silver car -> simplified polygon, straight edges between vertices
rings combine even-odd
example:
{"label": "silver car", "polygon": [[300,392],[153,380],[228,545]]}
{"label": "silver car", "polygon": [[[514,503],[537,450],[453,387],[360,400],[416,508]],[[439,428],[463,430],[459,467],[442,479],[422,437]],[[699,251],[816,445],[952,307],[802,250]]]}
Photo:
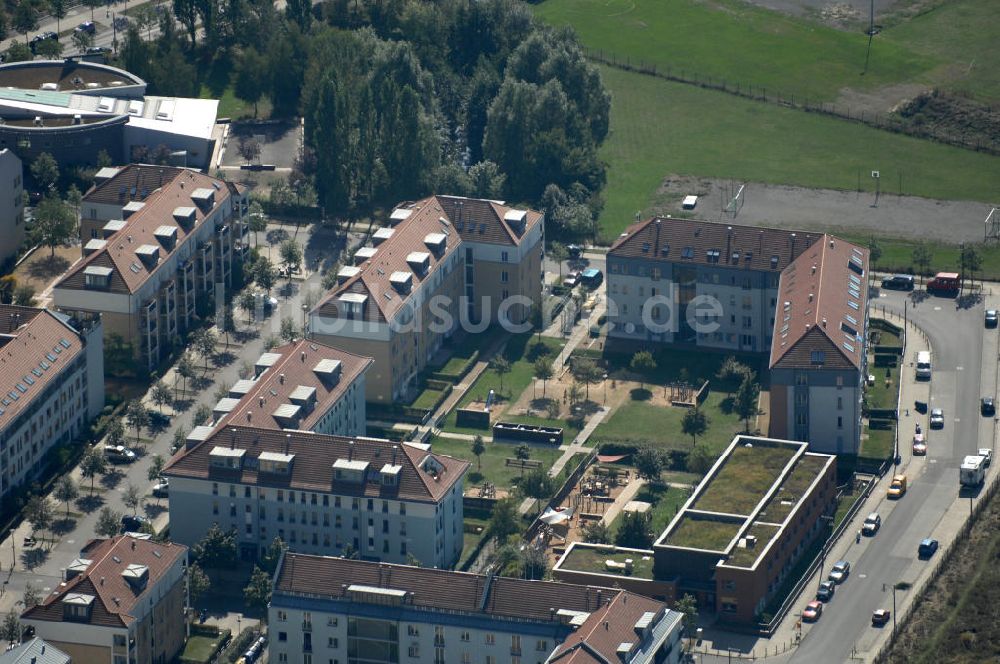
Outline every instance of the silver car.
{"label": "silver car", "polygon": [[843,560],[841,560],[835,563],[828,577],[830,581],[838,584],[842,583],[846,579],[850,572],[850,562]]}
{"label": "silver car", "polygon": [[931,410],[930,419],[930,428],[944,428],[944,417],[943,410],[939,408],[935,408]]}

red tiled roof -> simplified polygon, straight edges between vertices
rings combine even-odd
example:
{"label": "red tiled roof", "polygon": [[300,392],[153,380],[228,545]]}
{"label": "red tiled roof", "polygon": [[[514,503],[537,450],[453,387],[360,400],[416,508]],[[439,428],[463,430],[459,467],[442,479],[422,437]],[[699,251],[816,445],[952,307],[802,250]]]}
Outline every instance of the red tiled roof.
{"label": "red tiled roof", "polygon": [[859,368],[863,363],[865,324],[868,284],[868,250],[832,236],[826,235],[801,254],[781,275],[770,359],[771,368]]}
{"label": "red tiled roof", "polygon": [[[165,257],[174,253],[183,245],[190,234],[172,215],[177,207],[186,207],[195,209],[195,222],[191,228],[192,232],[211,214],[230,197],[231,191],[225,182],[191,170],[173,169],[179,171],[158,190],[154,190],[144,201],[145,205],[129,217],[124,228],[107,238],[107,246],[80,261],[72,271],[55,285],[58,289],[86,290],[85,269],[91,266],[103,267],[112,269],[110,292],[121,293],[135,292],[165,261]],[[191,193],[197,189],[209,189],[215,191],[215,203],[207,213],[192,200]],[[151,245],[158,248],[161,256],[156,264],[148,266],[137,256],[136,250],[143,245]],[[172,249],[165,248],[153,233],[161,226],[176,227],[176,238]],[[126,168],[123,172],[96,188],[94,194],[110,186],[117,193],[119,179],[135,172]]]}
{"label": "red tiled roof", "polygon": [[[532,581],[503,577],[490,578],[479,574],[302,554],[287,552],[276,575],[274,588],[276,597],[279,593],[319,595],[333,599],[345,597],[351,584],[402,590],[410,593],[407,604],[428,609],[450,610],[548,622],[558,620],[551,611],[561,609],[593,613],[580,629],[584,631],[597,631],[589,625],[607,620],[614,623],[616,635],[625,629],[631,630],[644,611],[658,611],[663,604],[619,589],[602,588],[548,581]],[[597,639],[598,648],[603,648],[603,640]]]}
{"label": "red tiled roof", "polygon": [[[187,450],[182,450],[172,458],[163,472],[164,476],[204,479],[217,478],[221,481],[359,496],[392,498],[436,503],[460,480],[471,465],[466,461],[425,451],[414,446],[380,439],[323,435],[304,431],[285,431],[243,426],[230,426],[215,432],[206,440]],[[279,476],[269,473],[258,473],[257,465],[244,463],[242,469],[232,470],[210,466],[210,453],[216,447],[244,449],[246,458],[257,458],[263,452],[294,455],[290,474]],[[401,466],[397,487],[388,487],[372,482],[357,483],[335,480],[332,465],[338,459],[369,462],[369,470],[379,471],[385,464],[394,463]],[[422,465],[426,457],[432,457],[443,469],[435,476]]]}
{"label": "red tiled roof", "polygon": [[78,334],[55,314],[47,310],[11,305],[0,305],[0,375],[5,376],[0,381],[0,430],[8,424],[51,384],[59,381],[64,375],[64,369],[82,350],[82,342]]}
{"label": "red tiled roof", "polygon": [[124,205],[131,201],[143,201],[156,190],[168,184],[185,170],[181,168],[146,164],[130,164],[120,169],[113,178],[94,186],[84,194],[83,202],[103,204]]}
{"label": "red tiled roof", "polygon": [[[324,415],[358,377],[372,365],[373,359],[334,348],[316,341],[301,340],[276,348],[271,352],[282,355],[282,359],[273,365],[258,378],[253,387],[240,401],[239,405],[228,415],[222,419],[219,426],[223,426],[233,423],[251,423],[255,426],[269,428],[282,428],[272,415],[278,405],[290,403],[290,394],[299,386],[315,388],[315,407],[299,424],[298,429],[312,430],[320,416]],[[335,384],[324,381],[313,369],[323,359],[340,361],[340,379]]]}
{"label": "red tiled roof", "polygon": [[[106,540],[93,542],[81,552],[81,556],[92,561],[85,571],[67,582],[61,584],[38,605],[23,612],[22,619],[55,622],[63,622],[63,611],[62,600],[68,593],[79,593],[94,596],[89,624],[113,627],[127,626],[137,618],[130,613],[140,600],[147,596],[146,590],[152,587],[175,563],[181,556],[186,556],[188,548],[182,545],[138,539],[123,535]],[[123,573],[131,564],[144,565],[148,570],[148,581],[144,589],[137,593],[124,578]]]}
{"label": "red tiled roof", "polygon": [[[519,209],[508,206],[498,201],[439,195],[434,198],[457,230],[463,240],[515,246],[520,244],[521,239],[532,227],[541,222],[543,215],[536,211],[524,208]],[[510,213],[525,212],[525,227],[520,231],[505,217]]]}
{"label": "red tiled roof", "polygon": [[[679,218],[652,218],[629,226],[613,244],[607,255],[665,261],[676,263],[711,264],[726,267],[779,271],[785,268],[805,249],[819,240],[820,234],[780,229],[755,227]],[[719,252],[711,257],[710,252]]]}
{"label": "red tiled roof", "polygon": [[621,661],[616,651],[621,643],[639,644],[640,638],[635,631],[635,625],[645,613],[659,613],[663,607],[662,603],[642,596],[621,592],[602,608],[591,614],[590,618],[564,641],[553,654],[550,661],[577,664],[585,664],[591,662],[612,662]]}

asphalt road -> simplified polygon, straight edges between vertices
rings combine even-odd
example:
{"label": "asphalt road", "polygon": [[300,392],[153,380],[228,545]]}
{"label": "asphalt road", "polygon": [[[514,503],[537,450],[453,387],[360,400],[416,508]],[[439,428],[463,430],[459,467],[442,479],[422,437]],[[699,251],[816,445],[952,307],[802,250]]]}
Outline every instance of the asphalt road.
{"label": "asphalt road", "polygon": [[[959,498],[958,467],[963,457],[979,449],[981,431],[985,443],[992,448],[992,421],[982,418],[979,412],[984,334],[981,305],[959,310],[953,300],[931,298],[908,308],[908,316],[928,334],[933,354],[933,371],[930,406],[944,409],[946,424],[942,432],[930,432],[927,462],[912,466],[909,475],[910,487],[905,497],[894,504],[883,503],[883,524],[879,534],[862,545],[860,557],[852,561],[852,575],[841,587],[817,624],[805,627],[803,642],[790,658],[792,662],[850,662],[853,648],[866,651],[878,636],[870,624],[871,612],[879,608],[893,608],[892,585],[901,581],[914,583],[923,570],[934,562],[917,560],[917,544],[935,529],[947,509]],[[901,405],[910,410],[909,419],[901,412],[901,453],[908,458],[909,425],[916,417],[911,403]],[[888,292],[877,303],[902,313],[904,294]],[[903,371],[913,371],[910,358],[906,358]],[[926,427],[926,417],[921,417],[922,425]]]}

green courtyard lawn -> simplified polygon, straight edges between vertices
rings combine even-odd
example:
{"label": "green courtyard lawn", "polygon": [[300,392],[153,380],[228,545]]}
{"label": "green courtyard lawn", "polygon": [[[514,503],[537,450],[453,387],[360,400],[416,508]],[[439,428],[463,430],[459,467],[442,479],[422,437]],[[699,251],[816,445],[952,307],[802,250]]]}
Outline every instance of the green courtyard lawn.
{"label": "green courtyard lawn", "polygon": [[[534,8],[539,17],[555,25],[572,25],[587,47],[616,55],[620,60],[655,65],[659,71],[685,72],[684,77],[698,75],[756,87],[817,101],[833,101],[844,87],[868,90],[905,81],[919,80],[940,62],[940,58],[922,53],[906,41],[875,39],[867,73],[863,73],[868,39],[861,30],[838,30],[747,3],[727,0],[705,3],[692,0],[548,0]],[[989,31],[980,29],[984,37]]]}
{"label": "green courtyard lawn", "polygon": [[[619,408],[609,419],[598,426],[592,437],[597,444],[614,441],[634,443],[646,442],[662,449],[688,451],[692,446],[691,437],[682,433],[681,424],[686,409],[677,407],[668,408],[650,405],[641,401],[630,401]],[[743,428],[741,420],[728,407],[728,396],[723,393],[710,392],[701,408],[709,418],[709,425],[706,434],[698,438],[698,444],[706,446],[713,456],[718,455]]]}
{"label": "green courtyard lawn", "polygon": [[866,173],[876,164],[886,182],[894,182],[902,171],[905,194],[936,198],[993,201],[996,195],[995,174],[1000,166],[1000,158],[875,129],[860,124],[740,98],[727,94],[602,66],[602,78],[612,95],[611,128],[600,155],[608,163],[606,203],[600,218],[601,235],[605,241],[617,236],[634,219],[637,209],[645,217],[657,203],[657,191],[665,177],[672,174],[703,176],[802,186],[855,190],[859,169]]}
{"label": "green courtyard lawn", "polygon": [[[467,477],[467,486],[481,485],[484,481],[491,481],[499,488],[510,489],[515,486],[515,480],[523,474],[518,467],[508,467],[504,461],[508,458],[515,459],[517,444],[486,442],[486,452],[480,457],[482,469],[478,468],[479,463],[471,451],[471,441],[437,436],[432,441],[433,452],[471,461],[472,466]],[[530,445],[530,460],[541,461],[541,467],[547,470],[562,453],[557,449]]]}
{"label": "green courtyard lawn", "polygon": [[867,435],[867,439],[863,439],[861,443],[861,448],[859,456],[880,461],[891,457],[895,446],[895,432],[893,428],[885,429],[869,429],[866,427],[865,431]]}
{"label": "green courtyard lawn", "polygon": [[179,660],[182,664],[206,664],[213,660],[221,645],[224,636],[214,637],[195,635],[188,638],[187,642]]}
{"label": "green courtyard lawn", "polygon": [[[870,408],[883,409],[896,408],[898,402],[900,370],[898,366],[894,367],[876,367],[872,364],[869,369],[875,377],[874,384],[867,388],[869,403]],[[887,384],[886,373],[887,368],[889,372],[889,379]]]}

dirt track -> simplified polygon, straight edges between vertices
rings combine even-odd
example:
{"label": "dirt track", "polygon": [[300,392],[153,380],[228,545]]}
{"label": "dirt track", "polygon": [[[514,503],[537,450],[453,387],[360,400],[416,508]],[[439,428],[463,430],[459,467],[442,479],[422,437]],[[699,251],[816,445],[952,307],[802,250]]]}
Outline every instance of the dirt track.
{"label": "dirt track", "polygon": [[[876,206],[874,193],[805,188],[749,182],[745,191],[745,202],[735,218],[723,213],[724,200],[728,201],[729,181],[706,178],[671,176],[661,186],[656,196],[661,203],[653,208],[653,213],[691,216],[714,221],[731,221],[738,224],[781,227],[836,232],[872,233],[878,235],[909,237],[955,243],[966,241],[982,241],[984,236],[984,221],[991,208],[985,203],[962,201],[942,201],[882,192]],[[696,209],[692,212],[681,210],[680,199],[689,194],[700,195]]]}

